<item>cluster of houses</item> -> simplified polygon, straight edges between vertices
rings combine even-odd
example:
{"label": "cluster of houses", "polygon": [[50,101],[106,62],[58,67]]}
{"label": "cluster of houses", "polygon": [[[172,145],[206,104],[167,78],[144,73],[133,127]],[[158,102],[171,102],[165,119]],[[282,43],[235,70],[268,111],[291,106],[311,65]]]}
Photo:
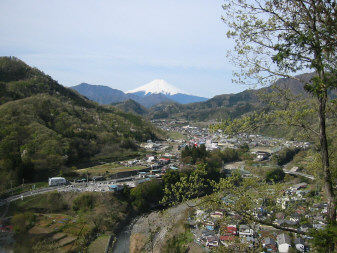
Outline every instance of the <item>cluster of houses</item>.
{"label": "cluster of houses", "polygon": [[193,219],[189,217],[189,222],[191,229],[194,233],[196,242],[202,246],[209,249],[215,248],[222,246],[229,248],[237,252],[246,252],[250,249],[261,249],[261,251],[287,253],[293,246],[300,252],[308,252],[309,248],[306,242],[302,237],[292,238],[286,233],[279,231],[268,226],[262,226],[255,223],[249,224],[241,222],[241,216],[233,214],[223,219],[225,215],[230,215],[222,210],[218,210],[213,212],[206,212],[203,210],[196,210],[195,216]]}
{"label": "cluster of houses", "polygon": [[160,154],[159,156],[157,155],[149,154],[144,157],[144,159],[138,160],[140,159],[136,159],[125,161],[121,161],[120,164],[126,167],[138,166],[149,167],[153,168],[154,167],[158,167],[169,164],[172,160],[177,161],[173,155],[169,153],[167,153],[162,156]]}
{"label": "cluster of houses", "polygon": [[[308,206],[306,197],[309,193],[306,183],[300,183],[290,186],[277,201],[280,211],[277,213],[270,213],[262,207],[258,211],[254,213],[257,218],[264,221],[271,218],[272,223],[278,226],[289,228],[296,230],[303,235],[298,234],[294,235],[278,229],[271,225],[262,225],[258,223],[252,222],[247,223],[241,216],[233,212],[229,212],[224,209],[214,211],[199,209],[195,210],[194,214],[188,218],[188,222],[195,237],[195,241],[201,246],[209,249],[222,246],[228,247],[237,252],[246,252],[247,248],[269,252],[282,252],[287,253],[292,249],[297,252],[310,252],[310,237],[305,234],[311,229],[322,229],[325,227],[326,203],[313,204]],[[294,207],[290,213],[288,207],[290,204]],[[245,250],[241,250],[244,246]]]}
{"label": "cluster of houses", "polygon": [[[204,144],[207,150],[221,149],[232,148],[238,148],[242,145],[247,144],[251,147],[266,146],[272,147],[274,152],[281,150],[283,147],[294,148],[294,147],[299,148],[306,149],[310,147],[310,142],[292,141],[288,141],[281,139],[273,138],[260,135],[246,134],[244,133],[233,136],[223,134],[222,129],[211,133],[208,128],[203,128],[189,125],[188,122],[173,121],[167,120],[161,120],[153,122],[156,126],[166,131],[173,131],[181,133],[185,135],[188,140],[186,144],[184,140],[178,140],[182,143],[180,147],[182,148],[186,145],[193,146],[193,145],[198,146]],[[146,144],[147,147],[151,147],[157,144]]]}
{"label": "cluster of houses", "polygon": [[167,144],[169,143],[164,143],[160,141],[153,142],[152,140],[149,140],[145,143],[141,143],[140,146],[145,149],[150,151],[165,152],[168,148],[169,150],[170,145]]}

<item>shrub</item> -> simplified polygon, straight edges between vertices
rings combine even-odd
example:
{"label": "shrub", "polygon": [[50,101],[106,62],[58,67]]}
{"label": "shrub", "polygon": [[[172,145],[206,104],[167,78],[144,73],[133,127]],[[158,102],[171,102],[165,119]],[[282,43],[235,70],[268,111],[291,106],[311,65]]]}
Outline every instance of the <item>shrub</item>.
{"label": "shrub", "polygon": [[163,188],[162,183],[156,180],[151,180],[151,181],[143,183],[139,185],[135,188],[131,189],[130,195],[133,201],[132,204],[136,208],[141,211],[147,210],[152,204],[156,204],[160,201],[163,196]]}
{"label": "shrub", "polygon": [[36,216],[32,213],[30,212],[27,212],[23,213],[15,214],[12,218],[11,222],[14,228],[14,231],[17,233],[23,233],[25,232],[34,225],[35,217]]}
{"label": "shrub", "polygon": [[61,194],[57,192],[52,192],[47,195],[47,207],[50,213],[51,212],[55,212],[65,210],[67,206]]}
{"label": "shrub", "polygon": [[89,209],[93,209],[95,205],[95,203],[94,196],[91,194],[83,194],[74,199],[72,209],[75,211],[84,211]]}
{"label": "shrub", "polygon": [[278,152],[274,157],[273,155],[273,160],[275,161],[277,165],[283,165],[291,161],[294,157],[294,156],[301,150],[297,148],[293,149],[286,148]]}
{"label": "shrub", "polygon": [[267,171],[266,178],[266,182],[271,183],[276,183],[282,181],[284,179],[285,175],[284,171],[281,168],[277,168],[272,170],[268,172]]}

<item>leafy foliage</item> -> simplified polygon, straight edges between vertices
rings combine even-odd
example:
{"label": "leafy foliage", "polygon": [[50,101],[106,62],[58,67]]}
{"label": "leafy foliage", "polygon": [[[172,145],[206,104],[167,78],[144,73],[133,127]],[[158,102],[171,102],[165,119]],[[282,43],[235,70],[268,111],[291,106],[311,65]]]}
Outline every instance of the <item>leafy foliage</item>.
{"label": "leafy foliage", "polygon": [[[316,141],[321,160],[321,169],[327,201],[327,210],[326,223],[336,225],[336,195],[333,182],[329,140],[327,129],[327,109],[329,105],[329,93],[337,87],[337,64],[336,57],[337,11],[335,1],[307,1],[299,0],[295,1],[279,0],[271,1],[267,0],[257,1],[239,0],[241,1],[227,0],[223,6],[225,13],[224,20],[230,28],[227,35],[235,40],[235,49],[230,54],[232,60],[240,69],[241,73],[236,73],[238,83],[248,83],[253,80],[261,84],[268,84],[277,77],[283,77],[297,79],[295,75],[299,71],[310,70],[315,72],[313,77],[308,81],[303,82],[305,90],[315,98],[308,103],[301,100],[299,104],[295,99],[283,100],[284,108],[276,110],[271,113],[265,112],[261,114],[256,113],[253,117],[245,117],[235,123],[239,125],[241,130],[250,126],[257,127],[256,118],[275,126],[282,125],[294,126],[316,137]],[[335,252],[335,241],[326,241],[326,252]],[[318,120],[312,124],[307,124],[309,115],[317,111]],[[228,130],[238,130],[228,122],[222,126]]]}
{"label": "leafy foliage", "polygon": [[243,148],[238,150],[232,149],[229,148],[223,151],[217,150],[210,151],[206,151],[206,146],[203,144],[198,147],[194,146],[191,147],[187,146],[181,151],[181,158],[184,163],[196,164],[197,163],[206,163],[209,168],[220,168],[223,163],[227,163],[239,160],[241,155],[249,150]]}
{"label": "leafy foliage", "polygon": [[16,214],[12,217],[11,222],[13,224],[14,230],[17,233],[23,233],[28,231],[28,229],[32,227],[34,223],[35,217],[35,216],[33,213],[29,212],[26,212],[22,213]]}
{"label": "leafy foliage", "polygon": [[266,181],[269,183],[277,183],[283,181],[283,180],[285,176],[285,175],[284,171],[280,168],[277,168],[267,172],[266,177]]}
{"label": "leafy foliage", "polygon": [[337,242],[337,227],[333,225],[330,225],[325,228],[321,230],[313,230],[312,233],[313,238],[312,242],[315,250],[320,253],[327,252],[329,251],[329,244],[331,243],[336,244]]}
{"label": "leafy foliage", "polygon": [[206,158],[208,154],[208,153],[204,144],[203,144],[199,147],[193,146],[192,148],[188,146],[187,146],[183,149],[181,153],[181,157],[183,161],[186,160],[185,162],[188,163],[194,164],[198,161],[204,161]]}
{"label": "leafy foliage", "polygon": [[219,173],[215,174],[216,173],[214,170],[207,168],[207,164],[199,163],[195,169],[182,172],[181,173],[173,172],[164,176],[163,180],[164,184],[164,196],[161,202],[165,204],[175,205],[176,204],[184,201],[203,196],[207,193],[211,193],[212,189],[211,183],[214,178],[219,179]]}
{"label": "leafy foliage", "polygon": [[132,201],[132,205],[139,211],[143,211],[148,210],[151,206],[152,205],[156,205],[163,196],[163,188],[162,183],[157,180],[151,180],[151,181],[143,183],[139,185],[135,188],[131,189],[130,194],[131,199]]}
{"label": "leafy foliage", "polygon": [[290,148],[286,148],[284,149],[283,149],[276,154],[273,155],[273,159],[276,163],[278,165],[284,165],[292,160],[293,158],[300,150],[299,148],[295,148],[289,149]]}
{"label": "leafy foliage", "polygon": [[83,211],[93,209],[95,205],[95,202],[94,195],[90,194],[83,194],[81,195],[80,195],[76,198],[74,200],[72,205],[72,209],[75,211]]}
{"label": "leafy foliage", "polygon": [[167,253],[183,253],[188,252],[188,248],[186,245],[191,242],[193,241],[193,235],[191,232],[187,231],[185,233],[181,233],[173,236],[173,237],[169,239],[164,249],[164,252]]}

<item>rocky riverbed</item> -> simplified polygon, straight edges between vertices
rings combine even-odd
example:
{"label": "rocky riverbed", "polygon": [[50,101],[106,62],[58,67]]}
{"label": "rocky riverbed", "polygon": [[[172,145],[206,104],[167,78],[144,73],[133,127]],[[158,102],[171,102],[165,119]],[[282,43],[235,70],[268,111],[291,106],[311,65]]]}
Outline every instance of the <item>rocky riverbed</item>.
{"label": "rocky riverbed", "polygon": [[179,205],[163,211],[159,211],[153,212],[147,215],[140,217],[134,225],[131,232],[130,243],[130,253],[136,253],[144,251],[147,252],[160,253],[165,245],[168,239],[179,233],[183,232],[183,224],[186,220],[190,207],[184,203]]}

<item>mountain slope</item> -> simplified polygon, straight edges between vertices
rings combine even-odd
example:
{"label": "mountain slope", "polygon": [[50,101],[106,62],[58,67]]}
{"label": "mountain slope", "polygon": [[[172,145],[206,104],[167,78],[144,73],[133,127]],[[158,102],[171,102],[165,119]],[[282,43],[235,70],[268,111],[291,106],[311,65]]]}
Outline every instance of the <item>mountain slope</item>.
{"label": "mountain slope", "polygon": [[141,115],[143,116],[147,114],[148,112],[148,110],[144,107],[138,103],[131,99],[124,101],[120,103],[116,103],[115,106],[121,110],[127,113],[132,113],[137,115]]}
{"label": "mountain slope", "polygon": [[42,179],[64,172],[69,171],[69,167],[83,163],[106,159],[121,159],[122,157],[133,156],[138,152],[136,142],[156,138],[157,130],[142,119],[132,114],[125,113],[113,107],[102,107],[84,98],[75,92],[60,85],[42,72],[32,68],[16,58],[2,57],[0,61],[0,182],[0,188],[8,187],[11,180],[19,184],[24,177],[26,182]]}
{"label": "mountain slope", "polygon": [[138,97],[132,94],[126,94],[123,92],[117,89],[113,89],[107,86],[99,85],[93,85],[85,83],[81,83],[81,84],[71,87],[71,89],[75,90],[79,93],[90,99],[101,104],[108,104],[121,102],[125,101],[129,99],[137,100],[139,98]]}
{"label": "mountain slope", "polygon": [[204,102],[193,103],[189,104],[181,105],[176,103],[172,104],[160,104],[150,108],[149,113],[149,118],[157,119],[164,118],[168,118],[181,119],[195,121],[200,121],[219,120],[227,118],[233,118],[244,113],[257,109],[258,105],[258,101],[256,92],[248,90],[237,94],[223,95],[214,96],[215,97]]}

